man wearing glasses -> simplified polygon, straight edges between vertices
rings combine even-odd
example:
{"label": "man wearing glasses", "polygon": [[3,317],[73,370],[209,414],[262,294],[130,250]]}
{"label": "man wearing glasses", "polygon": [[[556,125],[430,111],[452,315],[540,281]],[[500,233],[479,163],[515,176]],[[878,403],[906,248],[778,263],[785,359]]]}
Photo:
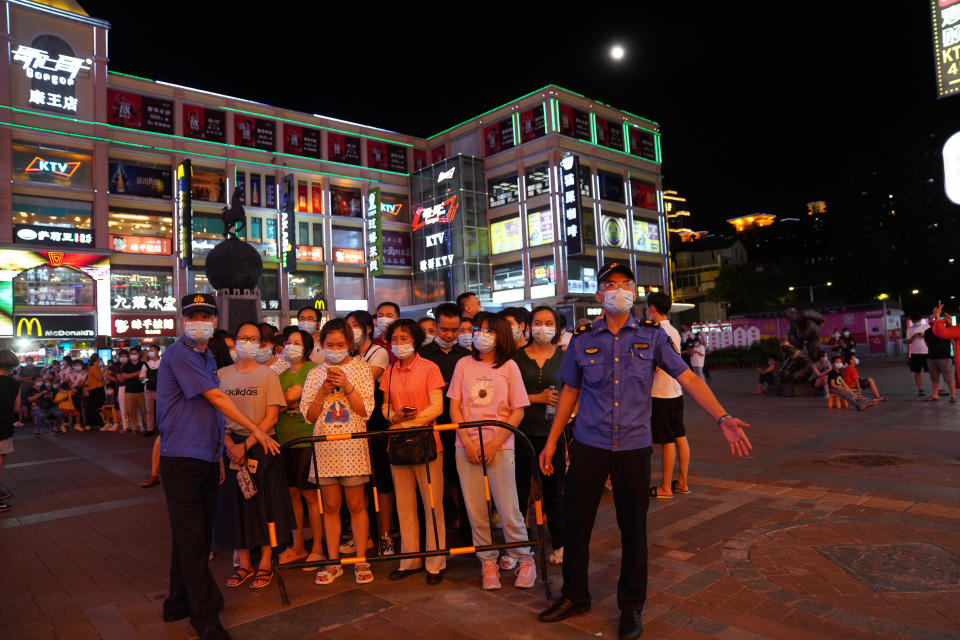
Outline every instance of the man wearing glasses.
{"label": "man wearing glasses", "polygon": [[603,319],[576,328],[558,374],[564,384],[550,433],[540,456],[540,466],[545,475],[553,474],[552,461],[556,444],[578,400],[579,406],[565,490],[566,525],[562,596],[537,616],[543,622],[555,622],[590,609],[588,570],[590,535],[606,478],[611,478],[617,521],[621,531],[622,559],[617,598],[621,613],[619,630],[620,638],[636,638],[642,633],[641,612],[646,595],[647,571],[646,514],[649,502],[651,443],[651,387],[657,367],[677,379],[691,397],[718,423],[733,455],[747,455],[751,446],[742,428],[749,425],[727,414],[704,381],[695,375],[683,361],[675,344],[656,322],[638,320],[631,314],[637,289],[633,273],[627,265],[613,261],[600,268],[596,300],[604,305]]}

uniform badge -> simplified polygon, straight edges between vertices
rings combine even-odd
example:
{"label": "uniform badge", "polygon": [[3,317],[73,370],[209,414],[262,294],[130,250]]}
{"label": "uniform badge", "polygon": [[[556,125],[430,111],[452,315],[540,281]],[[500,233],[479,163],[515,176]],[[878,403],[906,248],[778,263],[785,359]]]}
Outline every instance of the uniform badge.
{"label": "uniform badge", "polygon": [[576,327],[573,333],[576,336],[589,331],[592,329],[592,323],[586,322]]}
{"label": "uniform badge", "polygon": [[593,347],[585,349],[585,353],[591,355],[595,354],[599,352],[599,348]]}
{"label": "uniform badge", "polygon": [[668,342],[673,349],[678,355],[681,353],[680,350],[673,341],[671,337],[668,334],[667,338]]}
{"label": "uniform badge", "polygon": [[634,343],[633,346],[634,349],[647,349],[649,348],[649,344],[647,343]]}

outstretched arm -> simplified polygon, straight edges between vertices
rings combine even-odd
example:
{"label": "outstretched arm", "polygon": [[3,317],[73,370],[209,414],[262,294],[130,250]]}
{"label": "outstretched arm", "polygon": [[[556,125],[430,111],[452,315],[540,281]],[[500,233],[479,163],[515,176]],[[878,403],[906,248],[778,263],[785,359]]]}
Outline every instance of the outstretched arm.
{"label": "outstretched arm", "polygon": [[748,424],[727,414],[706,383],[689,369],[678,375],[677,380],[690,395],[713,420],[718,422],[724,437],[729,442],[731,454],[741,457],[748,455],[752,447],[743,430]]}

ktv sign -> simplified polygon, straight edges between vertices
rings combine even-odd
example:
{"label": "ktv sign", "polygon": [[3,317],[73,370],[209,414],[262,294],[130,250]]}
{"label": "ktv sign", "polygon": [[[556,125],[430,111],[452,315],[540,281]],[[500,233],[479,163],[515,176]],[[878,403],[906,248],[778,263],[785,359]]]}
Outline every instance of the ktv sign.
{"label": "ktv sign", "polygon": [[435,223],[449,223],[453,221],[456,215],[459,203],[456,194],[440,203],[429,207],[418,207],[414,209],[414,218],[411,226],[413,231]]}

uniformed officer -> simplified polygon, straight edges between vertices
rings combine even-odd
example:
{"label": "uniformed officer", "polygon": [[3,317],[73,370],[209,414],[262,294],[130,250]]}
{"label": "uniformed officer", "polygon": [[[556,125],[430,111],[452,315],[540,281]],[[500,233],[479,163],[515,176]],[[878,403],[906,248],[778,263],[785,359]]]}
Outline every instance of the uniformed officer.
{"label": "uniformed officer", "polygon": [[646,517],[649,500],[651,444],[651,386],[657,366],[678,380],[690,396],[718,423],[734,455],[747,455],[751,445],[741,428],[749,425],[727,414],[704,381],[695,375],[682,360],[677,347],[656,322],[636,320],[631,313],[637,288],[633,274],[626,264],[614,262],[603,265],[598,275],[597,301],[603,304],[603,319],[577,327],[558,374],[564,384],[550,434],[540,456],[541,471],[550,476],[555,446],[579,398],[579,404],[565,492],[566,525],[562,596],[537,617],[544,622],[558,621],[589,609],[588,568],[590,535],[606,478],[610,476],[618,525],[621,531],[622,560],[617,599],[621,613],[619,629],[620,638],[636,638],[642,633],[641,610],[646,596],[647,570]]}
{"label": "uniformed officer", "polygon": [[223,607],[223,598],[208,566],[218,486],[223,479],[224,415],[247,428],[268,452],[277,453],[280,446],[252,423],[220,389],[215,359],[207,344],[217,324],[217,311],[214,297],[209,294],[189,294],[181,302],[183,336],[168,348],[158,370],[157,393],[157,420],[161,445],[160,470],[171,525],[172,543],[169,595],[163,605],[163,620],[170,622],[189,617],[201,640],[230,638],[219,622],[219,613]]}

